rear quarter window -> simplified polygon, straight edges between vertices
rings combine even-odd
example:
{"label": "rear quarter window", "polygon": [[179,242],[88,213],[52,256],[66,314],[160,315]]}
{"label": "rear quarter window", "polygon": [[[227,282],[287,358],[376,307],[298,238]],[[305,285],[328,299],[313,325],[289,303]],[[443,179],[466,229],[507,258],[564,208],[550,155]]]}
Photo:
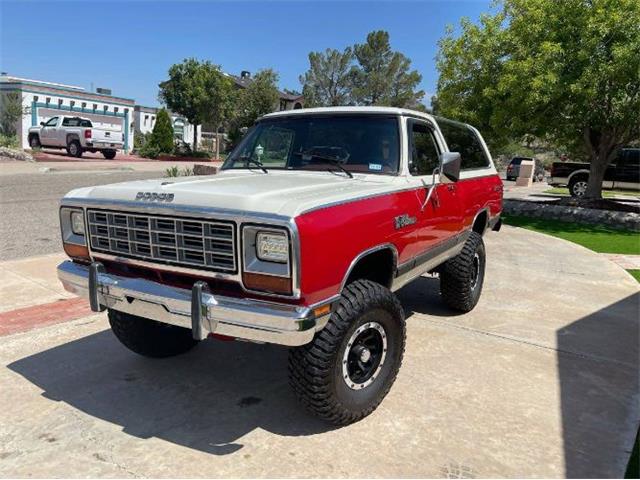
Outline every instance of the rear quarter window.
{"label": "rear quarter window", "polygon": [[462,163],[461,168],[464,170],[488,167],[490,163],[488,156],[487,156],[480,140],[475,132],[467,125],[440,118],[437,118],[437,122],[451,152],[460,152]]}

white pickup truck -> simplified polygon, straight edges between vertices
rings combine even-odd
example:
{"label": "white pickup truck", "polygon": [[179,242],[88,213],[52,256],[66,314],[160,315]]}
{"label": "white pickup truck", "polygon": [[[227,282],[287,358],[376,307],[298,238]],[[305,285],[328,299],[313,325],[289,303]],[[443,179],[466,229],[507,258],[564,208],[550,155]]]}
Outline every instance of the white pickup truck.
{"label": "white pickup truck", "polygon": [[93,126],[91,120],[76,116],[55,116],[45,122],[41,122],[39,127],[33,127],[29,128],[28,140],[31,148],[66,148],[68,154],[74,157],[81,157],[84,151],[95,152],[101,152],[106,159],[114,159],[118,149],[122,149],[124,144],[124,135],[121,131],[102,128]]}

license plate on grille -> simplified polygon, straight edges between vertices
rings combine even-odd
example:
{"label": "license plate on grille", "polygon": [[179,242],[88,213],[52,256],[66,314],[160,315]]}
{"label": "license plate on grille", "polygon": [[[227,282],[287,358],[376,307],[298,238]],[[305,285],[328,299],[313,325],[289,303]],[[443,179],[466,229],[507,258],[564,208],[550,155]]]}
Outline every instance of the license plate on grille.
{"label": "license plate on grille", "polygon": [[235,225],[229,222],[207,221],[150,215],[97,210],[88,210],[88,222],[91,247],[93,251],[191,267],[197,267],[226,272],[236,272]]}

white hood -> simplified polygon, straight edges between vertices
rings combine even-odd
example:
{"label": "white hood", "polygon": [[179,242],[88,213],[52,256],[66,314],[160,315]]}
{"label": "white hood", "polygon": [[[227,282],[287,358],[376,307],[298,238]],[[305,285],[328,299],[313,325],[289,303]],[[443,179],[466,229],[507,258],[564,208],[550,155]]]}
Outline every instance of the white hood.
{"label": "white hood", "polygon": [[70,192],[65,196],[80,199],[85,198],[118,201],[134,201],[138,192],[174,193],[173,205],[178,205],[221,208],[251,212],[276,214],[294,217],[306,211],[333,203],[351,200],[359,197],[390,192],[398,189],[401,183],[407,183],[405,178],[382,175],[365,175],[355,174],[353,179],[341,173],[300,171],[282,171],[272,170],[266,174],[260,171],[242,170],[244,171],[223,171],[216,175],[196,177],[168,178],[127,182],[79,189]]}

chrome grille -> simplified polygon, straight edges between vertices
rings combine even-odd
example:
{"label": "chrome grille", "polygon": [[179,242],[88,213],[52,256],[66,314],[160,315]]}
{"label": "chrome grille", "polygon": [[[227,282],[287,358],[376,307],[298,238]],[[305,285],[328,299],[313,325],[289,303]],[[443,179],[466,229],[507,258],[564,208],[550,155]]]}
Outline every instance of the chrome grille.
{"label": "chrome grille", "polygon": [[88,225],[91,247],[93,251],[138,258],[152,261],[231,272],[236,270],[235,238],[235,227],[233,223],[187,219],[140,214],[116,212],[100,210],[88,210]]}

